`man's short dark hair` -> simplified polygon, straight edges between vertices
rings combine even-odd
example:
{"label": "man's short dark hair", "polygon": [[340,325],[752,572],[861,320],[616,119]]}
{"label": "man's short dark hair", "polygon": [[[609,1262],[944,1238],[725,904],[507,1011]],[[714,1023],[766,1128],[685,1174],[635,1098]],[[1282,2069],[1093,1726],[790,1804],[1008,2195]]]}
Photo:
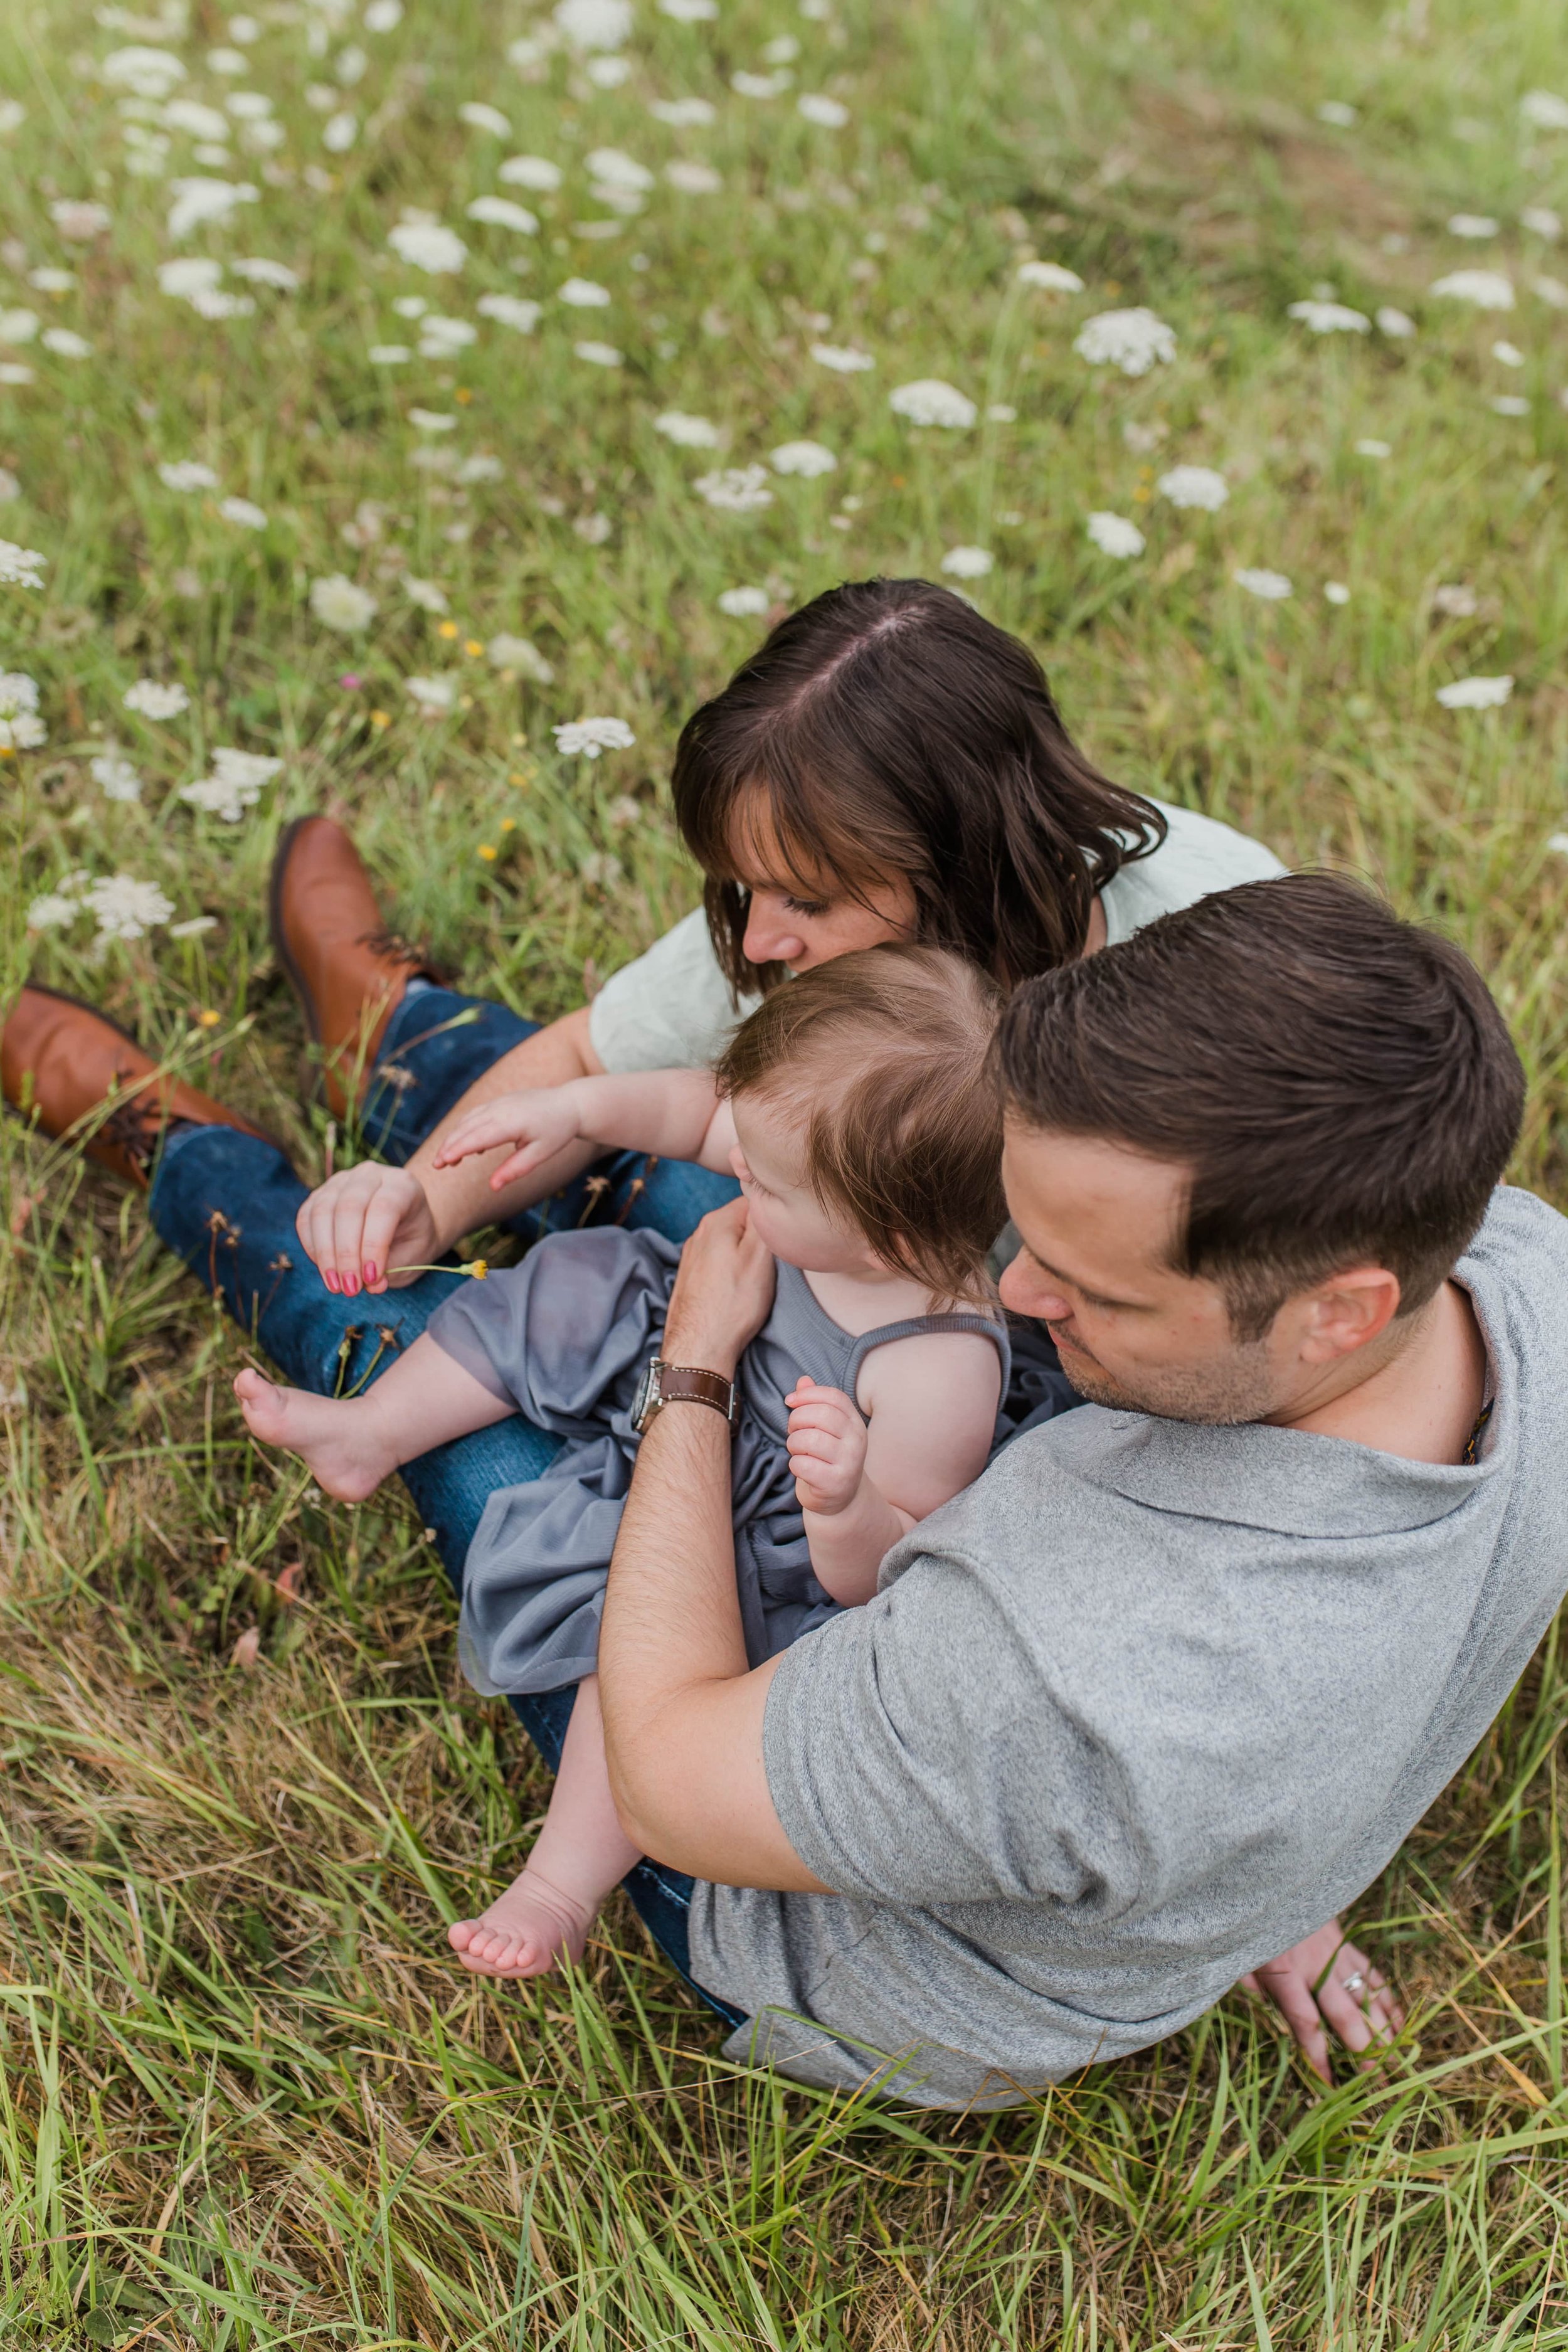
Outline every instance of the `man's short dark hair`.
{"label": "man's short dark hair", "polygon": [[1010,1000],[995,1050],[1008,1110],[1034,1128],[1109,1139],[1192,1171],[1185,1222],[1172,1255],[1181,1272],[1215,1279],[1226,1292],[1237,1337],[1260,1338],[1285,1300],[1354,1263],[1377,1263],[1397,1275],[1404,1315],[1431,1299],[1476,1232],[1516,1142],[1524,1102],[1523,1073],[1503,1019],[1477,970],[1454,944],[1398,917],[1369,891],[1331,875],[1291,875],[1223,891],[1152,922],[1126,941],[1028,982]]}

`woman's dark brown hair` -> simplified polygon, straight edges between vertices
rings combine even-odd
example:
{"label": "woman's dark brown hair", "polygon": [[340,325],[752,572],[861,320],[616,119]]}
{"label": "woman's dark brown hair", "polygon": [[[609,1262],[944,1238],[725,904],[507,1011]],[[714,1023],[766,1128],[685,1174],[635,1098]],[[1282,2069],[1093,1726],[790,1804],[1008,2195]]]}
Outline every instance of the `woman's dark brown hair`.
{"label": "woman's dark brown hair", "polygon": [[985,1289],[984,1260],[1007,1214],[1001,1184],[1001,1107],[988,1056],[1002,1003],[999,990],[973,963],[947,950],[911,946],[885,946],[837,957],[773,992],[738,1030],[715,1068],[720,1091],[731,1098],[758,1094],[799,1108],[807,1180],[825,1208],[862,1234],[883,1263],[911,1275],[945,1300],[973,1298]]}
{"label": "woman's dark brown hair", "polygon": [[685,841],[709,877],[704,902],[719,962],[738,992],[773,986],[783,972],[749,964],[742,952],[748,899],[742,877],[747,836],[761,833],[788,861],[786,878],[810,898],[829,880],[860,899],[879,882],[901,876],[914,893],[917,940],[952,949],[1007,988],[1082,954],[1094,896],[1123,865],[1158,846],[1167,827],[1156,807],[1101,776],[1068,736],[1041,667],[1028,648],[951,592],[927,582],[875,579],[830,590],[782,621],[719,695],[693,714],[679,737],[672,777],[676,814]]}

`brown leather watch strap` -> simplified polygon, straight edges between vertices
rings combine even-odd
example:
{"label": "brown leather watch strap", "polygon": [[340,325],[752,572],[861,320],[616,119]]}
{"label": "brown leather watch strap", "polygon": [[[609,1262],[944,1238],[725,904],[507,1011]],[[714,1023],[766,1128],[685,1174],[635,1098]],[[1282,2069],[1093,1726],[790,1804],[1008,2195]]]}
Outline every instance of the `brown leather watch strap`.
{"label": "brown leather watch strap", "polygon": [[660,1405],[677,1402],[694,1402],[710,1406],[731,1421],[734,1416],[735,1383],[707,1369],[660,1364],[658,1378],[658,1397]]}

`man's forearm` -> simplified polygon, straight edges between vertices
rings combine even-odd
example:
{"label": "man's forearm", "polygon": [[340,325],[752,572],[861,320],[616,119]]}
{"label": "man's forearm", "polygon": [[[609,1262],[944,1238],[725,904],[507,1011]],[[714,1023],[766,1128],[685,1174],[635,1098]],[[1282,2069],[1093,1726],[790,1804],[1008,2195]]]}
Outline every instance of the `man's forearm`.
{"label": "man's forearm", "polygon": [[526,1087],[552,1086],[603,1071],[591,1041],[586,1006],[540,1030],[499,1059],[465,1094],[412,1156],[407,1166],[424,1188],[442,1250],[449,1247],[467,1233],[513,1215],[567,1183],[597,1156],[600,1146],[588,1141],[555,1157],[547,1169],[518,1181],[499,1193],[490,1192],[488,1177],[504,1155],[500,1150],[439,1170],[431,1164],[441,1141],[465,1113],[501,1094]]}

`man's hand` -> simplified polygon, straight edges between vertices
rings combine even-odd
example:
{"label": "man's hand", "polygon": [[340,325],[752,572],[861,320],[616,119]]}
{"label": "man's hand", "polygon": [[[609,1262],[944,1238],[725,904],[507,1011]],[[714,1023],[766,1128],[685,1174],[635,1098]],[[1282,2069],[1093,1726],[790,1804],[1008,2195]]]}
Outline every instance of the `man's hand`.
{"label": "man's hand", "polygon": [[399,1274],[399,1267],[427,1265],[439,1254],[438,1239],[424,1188],[409,1171],[367,1161],[334,1176],[305,1199],[297,1216],[296,1230],[302,1247],[318,1267],[329,1290],[350,1297],[403,1286],[416,1276]]}
{"label": "man's hand", "polygon": [[867,1424],[850,1396],[803,1375],[785,1401],[790,1409],[788,1428],[789,1468],[796,1482],[796,1496],[804,1508],[820,1516],[837,1516],[846,1510],[859,1492],[864,1476],[868,1440]]}
{"label": "man's hand", "polygon": [[489,1174],[491,1192],[542,1168],[582,1136],[579,1088],[571,1082],[563,1085],[521,1090],[501,1095],[469,1111],[445,1135],[434,1155],[433,1166],[440,1170],[510,1142],[518,1147]]}
{"label": "man's hand", "polygon": [[1349,1942],[1336,1918],[1297,1945],[1240,1979],[1242,1990],[1270,2000],[1281,2011],[1314,2074],[1331,2083],[1328,2027],[1352,2053],[1388,2042],[1404,2027],[1404,2011],[1383,1974],[1363,1952]]}
{"label": "man's hand", "polygon": [[706,1214],[684,1247],[668,1313],[662,1352],[670,1364],[698,1366],[732,1378],[742,1351],[768,1318],[775,1290],[775,1268],[772,1254],[749,1227],[747,1203],[742,1197]]}

